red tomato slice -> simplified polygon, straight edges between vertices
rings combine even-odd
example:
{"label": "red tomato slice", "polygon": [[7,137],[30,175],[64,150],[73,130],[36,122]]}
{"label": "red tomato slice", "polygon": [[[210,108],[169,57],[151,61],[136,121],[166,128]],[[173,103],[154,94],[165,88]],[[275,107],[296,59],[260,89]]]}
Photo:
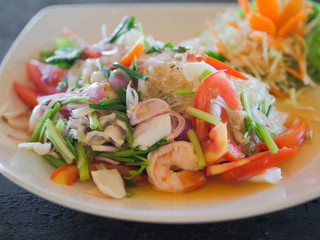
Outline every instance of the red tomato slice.
{"label": "red tomato slice", "polygon": [[34,107],[37,105],[38,105],[37,99],[40,94],[35,90],[29,87],[17,82],[13,82],[13,85],[15,90],[17,94],[24,103],[29,106],[33,108]]}
{"label": "red tomato slice", "polygon": [[276,154],[273,154],[269,151],[256,154],[247,158],[249,162],[243,165],[230,170],[220,175],[220,178],[225,181],[240,181],[245,180],[271,167],[275,166],[280,163],[292,157],[298,153],[299,147],[293,148],[283,148],[279,150]]}
{"label": "red tomato slice", "polygon": [[36,60],[31,60],[26,63],[27,74],[29,78],[40,93],[44,95],[48,95],[53,94],[58,92],[57,89],[58,84],[60,83],[63,78],[67,76],[67,70],[65,69],[59,68],[58,66],[42,63]]}
{"label": "red tomato slice", "polygon": [[[302,143],[305,139],[305,134],[307,131],[306,126],[305,119],[299,116],[295,120],[292,124],[290,128],[281,135],[273,138],[274,141],[278,147],[278,148],[287,147],[293,147],[301,145]],[[256,148],[267,150],[268,149],[265,143],[262,143],[258,145],[257,144]]]}

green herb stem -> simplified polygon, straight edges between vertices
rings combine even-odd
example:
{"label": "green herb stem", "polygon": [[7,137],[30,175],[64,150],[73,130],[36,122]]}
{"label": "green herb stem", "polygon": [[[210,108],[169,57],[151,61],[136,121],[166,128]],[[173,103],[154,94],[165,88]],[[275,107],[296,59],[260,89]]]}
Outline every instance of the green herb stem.
{"label": "green herb stem", "polygon": [[186,95],[195,94],[195,92],[191,89],[177,89],[175,91],[177,96],[178,95]]}
{"label": "green herb stem", "polygon": [[112,64],[114,65],[112,66],[114,66],[122,70],[128,74],[132,77],[141,79],[142,80],[146,81],[150,78],[146,75],[144,75],[137,72],[120,64],[116,62]]}
{"label": "green herb stem", "polygon": [[74,97],[76,98],[69,99],[62,102],[61,103],[62,106],[67,105],[67,104],[81,101],[89,101],[92,99],[89,97]]}
{"label": "green herb stem", "polygon": [[189,141],[193,144],[194,148],[194,151],[198,158],[198,163],[199,169],[203,169],[206,165],[205,157],[204,156],[200,143],[196,134],[194,130],[193,129],[189,129],[187,132],[187,134]]}
{"label": "green herb stem", "polygon": [[190,106],[188,106],[186,110],[186,113],[192,116],[205,121],[212,124],[217,125],[220,121],[221,119],[211,114],[200,110]]}
{"label": "green herb stem", "polygon": [[256,123],[256,131],[257,135],[260,139],[260,140],[266,144],[271,153],[276,153],[280,150],[279,149],[273,140],[271,136],[267,130],[265,126],[258,123]]}
{"label": "green herb stem", "polygon": [[44,156],[43,154],[43,158],[49,162],[49,163],[58,168],[66,164],[65,163],[64,161],[49,154],[45,154]]}
{"label": "green herb stem", "polygon": [[88,162],[85,151],[84,147],[80,142],[76,142],[75,144],[75,148],[77,157],[77,166],[79,170],[80,176],[80,180],[83,182],[90,179],[90,175],[88,167]]}

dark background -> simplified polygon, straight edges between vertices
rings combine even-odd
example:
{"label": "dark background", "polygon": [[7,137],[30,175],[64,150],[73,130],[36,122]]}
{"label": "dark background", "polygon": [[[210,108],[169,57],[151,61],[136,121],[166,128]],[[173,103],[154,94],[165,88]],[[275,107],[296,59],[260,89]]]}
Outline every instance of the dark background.
{"label": "dark background", "polygon": [[[0,175],[0,240],[11,239],[111,239],[143,239],[243,239],[320,239],[320,198],[298,206],[274,213],[247,219],[217,223],[178,225],[157,224],[139,223],[102,218],[68,209],[42,199],[26,191],[12,183]],[[53,0],[30,0],[26,1],[12,0],[0,0],[0,59],[1,61],[16,37],[31,17],[44,7],[55,4],[87,3],[90,1],[80,0],[67,0],[63,1]],[[133,2],[121,0],[122,1],[92,1],[92,3],[105,3],[109,2],[118,3]],[[194,2],[192,1],[175,1],[179,2]],[[223,2],[236,2],[231,0]],[[200,1],[204,2],[216,2],[214,1]],[[137,1],[141,2],[151,2],[149,1]]]}

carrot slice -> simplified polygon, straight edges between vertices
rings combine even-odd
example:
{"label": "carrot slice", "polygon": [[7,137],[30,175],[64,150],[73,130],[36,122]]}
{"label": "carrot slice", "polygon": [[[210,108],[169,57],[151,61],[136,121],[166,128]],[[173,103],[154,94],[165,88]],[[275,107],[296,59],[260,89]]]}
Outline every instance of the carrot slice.
{"label": "carrot slice", "polygon": [[129,67],[136,56],[137,59],[138,58],[142,52],[143,48],[143,45],[142,45],[139,40],[132,48],[119,62],[121,64],[127,67]]}
{"label": "carrot slice", "polygon": [[249,23],[250,27],[254,30],[263,31],[269,34],[270,35],[275,35],[276,33],[276,29],[275,25],[270,19],[265,17],[258,13],[255,13],[251,12],[248,16]]}
{"label": "carrot slice", "polygon": [[308,9],[304,9],[302,10],[288,20],[279,30],[277,35],[280,37],[284,37],[290,34],[293,30],[298,28],[299,23],[301,20],[304,21],[312,11],[313,10]]}
{"label": "carrot slice", "polygon": [[238,2],[243,9],[245,14],[248,15],[251,11],[250,5],[248,0],[238,0]]}
{"label": "carrot slice", "polygon": [[282,99],[286,99],[288,96],[284,93],[278,89],[273,87],[271,87],[270,90],[271,93],[277,97]]}
{"label": "carrot slice", "polygon": [[263,16],[269,19],[270,19],[275,25],[278,20],[280,16],[279,8],[280,10],[280,8],[278,0],[271,0],[265,1],[267,0],[255,0],[255,1],[257,8],[258,13],[259,13]]}
{"label": "carrot slice", "polygon": [[226,23],[230,26],[235,27],[233,28],[239,29],[239,24],[237,22],[233,21],[226,21]]}
{"label": "carrot slice", "polygon": [[[270,46],[272,46],[276,48],[281,48],[281,45],[284,41],[284,39],[279,38],[275,38],[271,36],[268,36],[268,40],[267,38],[268,44]],[[254,31],[249,34],[250,38],[251,38],[257,42],[257,43],[262,44],[264,39],[263,32],[259,31]]]}
{"label": "carrot slice", "polygon": [[300,11],[305,8],[305,0],[289,0],[285,5],[282,13],[276,25],[279,30],[288,20],[294,16]]}

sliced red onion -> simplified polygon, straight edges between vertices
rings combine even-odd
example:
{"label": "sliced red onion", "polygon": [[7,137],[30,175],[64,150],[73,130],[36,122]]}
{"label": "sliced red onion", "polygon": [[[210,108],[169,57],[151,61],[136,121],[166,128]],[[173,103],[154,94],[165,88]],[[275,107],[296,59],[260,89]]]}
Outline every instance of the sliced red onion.
{"label": "sliced red onion", "polygon": [[170,110],[170,106],[164,101],[160,99],[156,98],[152,98],[144,101],[136,107],[136,108],[132,113],[131,117],[130,118],[130,123],[133,125],[137,124],[150,118],[156,116],[160,115],[169,111]]}
{"label": "sliced red onion", "polygon": [[189,141],[187,134],[188,130],[192,128],[192,122],[190,120],[186,119],[185,120],[185,126],[183,130],[175,139],[177,141]]}
{"label": "sliced red onion", "polygon": [[106,152],[117,152],[119,149],[113,146],[99,145],[93,145],[91,146],[93,151]]}
{"label": "sliced red onion", "polygon": [[134,132],[134,136],[132,137],[136,138],[140,136],[142,134],[151,126],[151,124],[147,122],[143,122],[143,123],[138,124]]}
{"label": "sliced red onion", "polygon": [[103,84],[100,84],[96,82],[90,85],[87,90],[87,94],[86,95],[91,98],[92,101],[97,103],[101,100],[103,99],[104,93],[104,89]]}
{"label": "sliced red onion", "polygon": [[90,113],[91,113],[96,110],[88,107],[90,106],[86,106],[84,107],[83,107],[72,110],[72,114],[77,117],[79,117],[87,115]]}
{"label": "sliced red onion", "polygon": [[94,158],[96,159],[94,160],[101,161],[109,163],[113,165],[118,165],[121,163],[116,161],[105,157],[98,156]]}
{"label": "sliced red onion", "polygon": [[14,140],[21,141],[28,141],[28,139],[24,138],[26,139],[18,137],[17,137],[10,134],[7,134],[8,138],[10,138]]}
{"label": "sliced red onion", "polygon": [[126,88],[130,80],[130,76],[125,72],[119,69],[113,70],[110,76],[109,79],[110,86],[114,89],[118,88],[118,87],[122,88]]}
{"label": "sliced red onion", "polygon": [[183,131],[185,128],[186,123],[185,118],[178,113],[174,111],[170,111],[169,113],[171,121],[172,131],[172,135],[173,139],[174,139],[180,135]]}
{"label": "sliced red onion", "polygon": [[127,85],[126,96],[126,104],[128,112],[128,116],[131,117],[129,114],[131,109],[136,106],[138,106],[139,100],[139,96],[135,89],[131,88],[131,84],[130,83]]}

